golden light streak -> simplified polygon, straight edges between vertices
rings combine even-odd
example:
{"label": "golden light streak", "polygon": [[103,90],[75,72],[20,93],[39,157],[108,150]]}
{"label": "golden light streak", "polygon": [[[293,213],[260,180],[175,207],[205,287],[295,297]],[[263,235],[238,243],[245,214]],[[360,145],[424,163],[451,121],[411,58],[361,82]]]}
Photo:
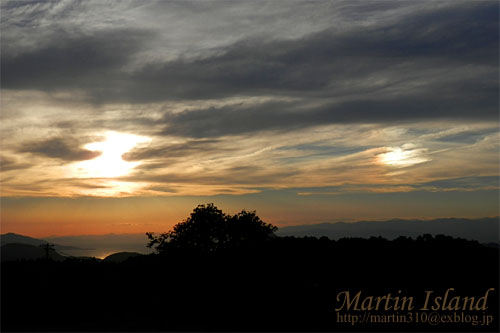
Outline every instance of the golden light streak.
{"label": "golden light streak", "polygon": [[114,132],[107,132],[105,135],[105,141],[99,142],[95,142],[85,145],[84,148],[93,151],[100,151],[101,155],[95,159],[79,162],[74,165],[72,171],[77,178],[110,178],[123,176],[129,174],[132,169],[141,164],[141,162],[131,162],[123,160],[122,155],[130,150],[139,144],[143,143],[150,142],[150,138],[129,134]]}
{"label": "golden light streak", "polygon": [[430,159],[425,156],[426,149],[411,149],[414,145],[404,145],[401,147],[391,147],[388,152],[377,155],[377,159],[379,163],[386,165],[397,167],[404,167],[413,165],[429,161]]}

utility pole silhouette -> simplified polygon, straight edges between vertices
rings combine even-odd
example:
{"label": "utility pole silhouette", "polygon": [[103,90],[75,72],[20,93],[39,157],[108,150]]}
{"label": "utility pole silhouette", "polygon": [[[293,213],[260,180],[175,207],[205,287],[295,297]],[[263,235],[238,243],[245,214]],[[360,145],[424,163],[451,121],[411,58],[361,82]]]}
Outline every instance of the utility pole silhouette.
{"label": "utility pole silhouette", "polygon": [[46,258],[47,262],[49,259],[49,253],[52,249],[52,251],[56,250],[54,249],[54,245],[52,244],[47,243],[45,244],[41,244],[40,247],[41,247],[45,250]]}

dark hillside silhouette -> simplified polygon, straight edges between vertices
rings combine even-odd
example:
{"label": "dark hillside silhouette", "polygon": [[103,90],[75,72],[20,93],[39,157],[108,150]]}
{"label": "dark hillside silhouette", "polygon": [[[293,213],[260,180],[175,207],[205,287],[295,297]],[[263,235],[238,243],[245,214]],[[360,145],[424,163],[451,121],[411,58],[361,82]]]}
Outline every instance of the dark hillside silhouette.
{"label": "dark hillside silhouette", "polygon": [[103,259],[103,260],[107,262],[123,262],[129,259],[134,257],[141,256],[142,254],[134,252],[120,252],[109,255]]}
{"label": "dark hillside silhouette", "polygon": [[123,252],[152,253],[151,249],[147,248],[146,245],[144,233],[132,234],[114,234],[92,235],[56,236],[45,238],[48,241],[55,244],[77,247],[79,249],[70,250],[64,249],[63,251],[69,255],[74,256],[91,256],[104,257],[112,253]]}
{"label": "dark hillside silhouette", "polygon": [[54,249],[57,251],[78,250],[80,248],[73,246],[68,246],[58,244],[41,239],[38,239],[26,236],[13,233],[0,234],[0,244],[1,246],[9,244],[26,244],[34,246],[44,245],[50,243],[54,245]]}
{"label": "dark hillside silhouette", "polygon": [[49,259],[53,260],[62,261],[66,259],[65,257],[56,252],[53,248],[49,248],[48,251],[42,246],[36,246],[25,244],[21,244],[11,243],[1,246],[0,249],[1,261],[24,260],[45,259],[45,260]]}
{"label": "dark hillside silhouette", "polygon": [[[329,239],[325,237],[274,237],[274,227],[261,221],[254,212],[244,212],[231,217],[210,204],[197,207],[189,217],[164,235],[149,235],[149,244],[156,247],[159,253],[128,258],[122,262],[113,262],[70,258],[62,262],[41,260],[3,262],[1,271],[2,331],[328,331],[464,331],[498,331],[499,248],[482,246],[479,242],[443,236],[422,235],[415,238],[400,237],[391,241],[380,237]],[[337,319],[338,294],[348,290],[353,295],[360,291],[366,296],[401,295],[414,297],[414,303],[420,306],[424,303],[426,290],[441,296],[452,287],[454,295],[481,298],[489,288],[488,309],[463,311],[465,315],[493,316],[490,325],[475,325],[460,323],[449,323],[433,326],[421,323],[396,323],[354,324]],[[372,310],[372,314],[394,313]]]}
{"label": "dark hillside silhouette", "polygon": [[20,244],[26,244],[30,245],[37,246],[41,244],[47,244],[48,242],[44,240],[34,238],[26,236],[13,233],[8,233],[0,235],[0,244],[3,245],[15,243]]}

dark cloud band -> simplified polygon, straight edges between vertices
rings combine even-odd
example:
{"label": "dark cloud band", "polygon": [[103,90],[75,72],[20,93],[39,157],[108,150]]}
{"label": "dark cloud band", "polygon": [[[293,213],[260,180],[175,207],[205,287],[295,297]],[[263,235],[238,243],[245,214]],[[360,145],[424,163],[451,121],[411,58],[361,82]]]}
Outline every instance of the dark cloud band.
{"label": "dark cloud band", "polygon": [[101,152],[97,151],[92,151],[80,148],[80,143],[76,140],[69,138],[51,138],[46,140],[33,142],[24,143],[18,150],[20,152],[26,152],[50,158],[57,158],[66,161],[76,161],[89,160],[97,157],[101,155]]}
{"label": "dark cloud band", "polygon": [[[143,66],[133,70],[127,67],[131,59],[154,44],[155,32],[136,29],[105,31],[95,35],[55,33],[50,43],[32,51],[19,54],[8,44],[2,44],[2,84],[4,89],[35,89],[47,91],[80,90],[87,94],[92,101],[104,103],[121,102],[144,103],[172,100],[214,99],[223,97],[273,95],[309,98],[358,98],[360,94],[377,91],[380,87],[372,81],[379,79],[387,81],[387,85],[401,85],[425,70],[432,74],[428,83],[437,82],[445,83],[440,75],[443,66],[448,69],[448,74],[454,74],[455,85],[473,76],[476,81],[485,67],[498,78],[498,2],[462,3],[436,10],[431,9],[412,16],[406,16],[397,22],[368,28],[353,28],[341,33],[329,29],[292,40],[245,39],[222,49],[215,55],[190,60],[182,59],[166,62],[142,62]],[[466,65],[473,71],[466,76],[457,74]],[[487,89],[491,89],[491,82],[486,82]],[[492,83],[498,85],[498,79]]]}

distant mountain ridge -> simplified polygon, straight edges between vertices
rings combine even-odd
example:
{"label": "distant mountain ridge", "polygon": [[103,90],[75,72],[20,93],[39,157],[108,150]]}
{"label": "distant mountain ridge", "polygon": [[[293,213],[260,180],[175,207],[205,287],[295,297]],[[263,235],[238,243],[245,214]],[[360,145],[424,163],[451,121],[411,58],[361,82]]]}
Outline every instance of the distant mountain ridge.
{"label": "distant mountain ridge", "polygon": [[144,254],[152,252],[152,249],[146,247],[148,239],[145,233],[141,233],[139,234],[114,234],[92,235],[61,236],[45,237],[44,239],[54,243],[61,244],[67,246],[74,246],[79,248],[79,250],[70,251],[72,250],[64,251],[70,255],[81,256],[94,256],[100,258],[104,258],[111,254],[121,252],[135,252]]}
{"label": "distant mountain ridge", "polygon": [[47,244],[48,242],[44,240],[40,239],[38,239],[14,233],[8,233],[4,234],[0,234],[0,245],[13,244],[11,243],[26,244],[36,246],[38,246],[42,244]]}
{"label": "distant mountain ridge", "polygon": [[115,234],[93,235],[62,236],[46,237],[39,239],[13,233],[0,234],[0,245],[15,244],[23,244],[37,247],[48,243],[53,244],[56,251],[66,256],[81,257],[91,257],[104,258],[114,253],[125,252],[136,252],[142,254],[146,254],[153,251],[146,247],[147,242],[147,238],[144,233],[138,234]]}
{"label": "distant mountain ridge", "polygon": [[72,250],[78,250],[78,247],[65,245],[55,244],[46,240],[42,239],[38,239],[27,236],[13,233],[0,234],[0,246],[11,244],[25,244],[35,246],[43,245],[49,243],[54,245],[54,247],[57,251]]}
{"label": "distant mountain ridge", "polygon": [[472,219],[452,218],[448,218],[429,220],[406,220],[396,219],[385,221],[362,221],[349,223],[343,222],[291,226],[279,228],[279,230],[275,233],[279,236],[294,236],[298,237],[309,236],[319,237],[324,236],[334,239],[349,237],[355,237],[368,238],[374,236],[380,236],[391,240],[400,236],[413,237],[413,238],[423,234],[430,234],[434,235],[441,234],[478,241],[482,243],[499,243],[499,217],[493,217],[491,218]]}

